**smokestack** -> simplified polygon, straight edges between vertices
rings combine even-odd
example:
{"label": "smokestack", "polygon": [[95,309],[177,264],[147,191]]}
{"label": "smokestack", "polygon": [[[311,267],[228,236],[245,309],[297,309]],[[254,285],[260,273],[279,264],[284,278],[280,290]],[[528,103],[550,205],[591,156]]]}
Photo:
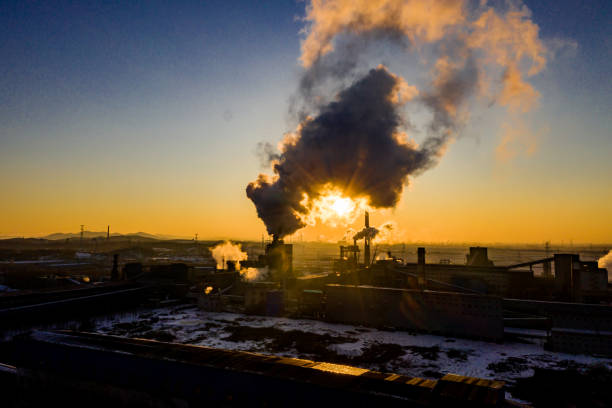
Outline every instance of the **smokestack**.
{"label": "smokestack", "polygon": [[110,237],[110,225],[107,225],[107,239],[106,237],[107,241],[108,241]]}
{"label": "smokestack", "polygon": [[418,283],[420,288],[424,289],[426,288],[425,265],[425,248],[420,246],[417,250],[417,275]]}
{"label": "smokestack", "polygon": [[281,282],[281,287],[286,288],[288,279],[292,278],[293,274],[293,269],[292,265],[293,259],[293,244],[284,244],[284,240],[277,235],[273,233],[273,241],[266,246],[266,253],[265,255],[266,263],[272,275],[272,279],[275,281]]}
{"label": "smokestack", "polygon": [[[367,268],[370,264],[370,234],[366,234],[365,236],[364,243],[364,263]],[[367,231],[370,227],[369,222],[369,214],[366,210],[365,215],[365,227]]]}
{"label": "smokestack", "polygon": [[420,265],[425,265],[425,249],[424,247],[420,247],[417,249],[418,263]]}

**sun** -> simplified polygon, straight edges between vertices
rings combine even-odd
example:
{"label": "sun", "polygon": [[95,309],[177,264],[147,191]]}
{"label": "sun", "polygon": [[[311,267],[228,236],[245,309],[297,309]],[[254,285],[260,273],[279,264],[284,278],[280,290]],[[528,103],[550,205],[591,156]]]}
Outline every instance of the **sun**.
{"label": "sun", "polygon": [[355,198],[347,196],[341,190],[326,185],[319,193],[315,199],[310,199],[306,194],[302,204],[310,208],[309,214],[301,219],[308,225],[314,225],[320,222],[321,223],[332,227],[347,226],[353,223],[358,216],[368,209],[367,200],[361,197]]}
{"label": "sun", "polygon": [[329,208],[334,211],[336,216],[341,217],[345,217],[355,210],[356,204],[350,198],[337,195],[333,195],[328,197],[328,199],[330,202]]}

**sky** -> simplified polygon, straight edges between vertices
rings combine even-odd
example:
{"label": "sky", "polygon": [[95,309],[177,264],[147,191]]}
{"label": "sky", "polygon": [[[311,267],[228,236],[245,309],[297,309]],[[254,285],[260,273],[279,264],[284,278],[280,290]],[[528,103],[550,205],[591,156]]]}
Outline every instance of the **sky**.
{"label": "sky", "polygon": [[[0,236],[39,236],[55,232],[77,232],[81,224],[94,231],[147,232],[167,235],[205,238],[260,239],[265,229],[244,189],[265,169],[256,153],[258,142],[276,143],[297,125],[289,110],[303,69],[300,59],[306,1],[224,1],[70,2],[2,1],[0,9]],[[390,220],[396,224],[396,239],[408,242],[539,242],[612,243],[612,80],[612,29],[610,25],[612,2],[596,1],[568,1],[525,1],[541,37],[552,51],[545,68],[530,81],[541,95],[536,108],[519,119],[505,117],[496,109],[476,109],[437,166],[411,179],[395,209],[372,213],[374,226]],[[420,80],[415,62],[390,50],[380,61],[412,81]],[[346,229],[317,225],[298,231],[304,240],[338,240]],[[504,136],[524,127],[527,136],[502,149]]]}

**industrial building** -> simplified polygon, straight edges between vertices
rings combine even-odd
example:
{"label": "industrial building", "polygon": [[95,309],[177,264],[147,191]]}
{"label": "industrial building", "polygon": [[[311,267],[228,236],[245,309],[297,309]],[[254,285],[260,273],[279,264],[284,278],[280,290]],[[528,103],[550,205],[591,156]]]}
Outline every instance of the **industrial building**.
{"label": "industrial building", "polygon": [[[428,262],[426,248],[417,248],[417,262],[406,262],[390,253],[382,259],[376,259],[377,247],[373,248],[369,216],[366,212],[364,232],[355,236],[351,246],[343,244],[330,272],[315,275],[297,274],[293,267],[294,247],[275,237],[250,259],[237,262],[226,260],[222,270],[210,264],[190,265],[185,263],[155,262],[148,265],[131,261],[120,267],[118,258],[114,258],[110,282],[86,285],[77,290],[41,291],[28,295],[4,296],[0,305],[0,315],[5,317],[3,324],[48,322],[75,317],[79,318],[163,300],[196,298],[199,305],[206,310],[321,319],[333,322],[436,333],[444,335],[500,341],[517,330],[528,329],[540,336],[551,349],[566,352],[612,355],[612,311],[606,270],[598,267],[596,262],[583,261],[578,254],[556,254],[532,261],[502,266],[493,264],[485,247],[470,247],[463,264]],[[266,271],[265,278],[251,281],[244,277],[245,268],[261,268]],[[4,265],[5,271],[20,271],[21,265]],[[543,273],[537,276],[532,268],[541,264]]]}
{"label": "industrial building", "polygon": [[[582,262],[577,254],[556,254],[552,257],[508,266],[496,266],[488,257],[486,247],[470,247],[465,264],[437,263],[426,263],[426,248],[417,248],[418,259],[416,263],[405,263],[392,256],[384,260],[377,261],[367,266],[353,261],[349,262],[345,255],[347,251],[347,247],[341,247],[341,259],[334,264],[335,271],[344,277],[340,280],[345,283],[404,288],[416,288],[449,291],[455,291],[493,295],[512,298],[526,298],[544,300],[596,303],[612,300],[608,289],[607,270],[597,266],[597,262]],[[541,277],[536,277],[533,270],[533,265],[542,264],[545,274]]]}
{"label": "industrial building", "polygon": [[[419,331],[502,342],[505,335],[524,329],[536,330],[552,349],[576,353],[589,352],[612,356],[612,307],[596,303],[610,301],[605,269],[598,268],[596,262],[584,262],[576,254],[560,254],[532,261],[504,266],[495,265],[489,258],[487,247],[470,247],[464,264],[428,263],[426,248],[417,248],[417,263],[408,263],[390,253],[383,259],[373,260],[370,235],[369,217],[366,212],[364,231],[355,235],[352,245],[340,245],[340,257],[333,262],[333,273],[297,276],[291,267],[293,247],[276,238],[265,247],[265,253],[255,262],[243,262],[248,266],[267,267],[271,269],[270,282],[241,282],[231,286],[227,299],[240,300],[246,312],[273,315],[281,314],[320,319],[332,322]],[[591,348],[575,346],[583,334],[586,343],[595,345]],[[536,277],[533,267],[539,263],[544,273]],[[363,248],[357,244],[363,238]]]}
{"label": "industrial building", "polygon": [[[498,267],[489,259],[487,247],[470,247],[465,264],[439,263],[427,263],[425,248],[417,248],[417,263],[407,263],[390,253],[382,260],[360,262],[358,241],[354,240],[353,245],[340,247],[340,256],[334,263],[334,274],[300,277],[294,283],[296,292],[308,292],[306,309],[309,315],[324,316],[329,321],[435,332],[450,335],[502,340],[505,329],[530,328],[540,332],[552,349],[568,352],[612,355],[612,307],[608,304],[612,299],[607,279],[607,270],[598,267],[596,262],[585,262],[576,254],[560,254],[533,261]],[[364,240],[363,253],[370,253],[370,240]],[[535,265],[541,265],[543,273],[537,277],[533,269]],[[369,227],[369,218],[366,214],[365,227]],[[316,310],[317,297],[321,306]]]}
{"label": "industrial building", "polygon": [[399,329],[424,331],[456,336],[482,338],[490,340],[501,340],[504,333],[502,303],[501,298],[483,295],[459,293],[374,287],[370,286],[355,286],[331,284],[326,286],[327,299],[326,308],[327,319],[333,322],[364,325],[378,327],[391,327]]}

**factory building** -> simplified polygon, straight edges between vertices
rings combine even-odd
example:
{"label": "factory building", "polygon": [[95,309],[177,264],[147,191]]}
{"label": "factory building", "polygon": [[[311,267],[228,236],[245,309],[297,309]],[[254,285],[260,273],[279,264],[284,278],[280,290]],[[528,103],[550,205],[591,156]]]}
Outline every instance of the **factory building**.
{"label": "factory building", "polygon": [[[606,270],[598,268],[596,262],[581,261],[578,255],[566,254],[505,266],[497,266],[489,259],[487,247],[471,247],[462,265],[447,262],[427,263],[426,248],[417,248],[417,263],[407,263],[389,253],[384,259],[371,262],[371,240],[377,229],[369,227],[369,218],[366,213],[364,230],[353,237],[353,245],[340,245],[340,257],[334,263],[334,273],[295,276],[293,268],[293,247],[274,237],[256,261],[241,261],[241,267],[268,267],[270,273],[266,278],[269,282],[243,282],[237,272],[234,276],[241,283],[226,285],[230,292],[222,291],[227,300],[240,301],[248,313],[272,315],[292,315],[324,319],[332,322],[422,331],[462,337],[473,337],[496,341],[503,340],[504,326],[521,329],[529,328],[540,332],[556,350],[571,352],[583,352],[573,345],[581,334],[601,353],[610,355],[612,347],[605,336],[612,331],[610,327],[609,306],[601,306],[596,313],[583,312],[579,304],[567,302],[597,303],[608,296]],[[542,277],[535,276],[533,266],[542,264]],[[359,255],[362,251],[364,263],[360,262]],[[356,243],[363,238],[363,248]]]}
{"label": "factory building", "polygon": [[597,262],[589,262],[581,261],[578,254],[554,254],[555,280],[556,290],[561,294],[563,300],[582,302],[592,301],[607,294],[607,269],[599,268]]}
{"label": "factory building", "polygon": [[483,338],[491,340],[500,340],[503,336],[503,315],[501,298],[497,297],[473,294],[429,291],[363,286],[330,284],[326,286],[327,300],[326,316],[329,321],[341,323],[360,324],[376,327],[392,327],[400,329],[428,331],[448,335]]}
{"label": "factory building", "polygon": [[[363,238],[364,263],[359,263],[359,248],[355,239],[352,246],[340,246],[340,258],[334,262],[334,271],[341,276],[339,283],[388,287],[450,291],[485,294],[513,298],[533,298],[546,300],[569,301],[591,303],[610,300],[606,270],[598,267],[597,262],[582,262],[577,254],[556,254],[552,257],[506,266],[496,266],[488,257],[488,249],[484,247],[471,247],[463,265],[448,262],[426,263],[426,248],[417,248],[417,263],[405,263],[391,254],[384,260],[369,263],[370,243],[369,233],[354,238]],[[542,277],[536,277],[533,270],[534,265],[542,265]],[[369,214],[365,213],[365,231],[369,230]]]}
{"label": "factory building", "polygon": [[612,356],[612,307],[605,305],[542,301],[518,299],[503,299],[503,306],[505,310],[522,313],[526,315],[547,317],[550,322],[550,331],[549,342],[552,350],[563,352],[593,354]]}
{"label": "factory building", "polygon": [[[488,258],[486,247],[472,247],[466,258],[466,265],[443,263],[426,263],[426,248],[417,248],[417,263],[403,263],[392,260],[377,261],[368,271],[361,269],[349,283],[397,287],[467,292],[501,296],[511,298],[534,298],[544,300],[568,301],[590,303],[598,303],[609,298],[607,275],[607,270],[598,267],[597,262],[581,261],[578,254],[556,254],[552,257],[508,266],[496,266]],[[537,264],[542,264],[544,272],[544,277],[535,277],[532,267]]]}
{"label": "factory building", "polygon": [[526,287],[530,287],[534,280],[533,271],[511,270],[503,266],[494,266],[487,256],[487,248],[473,247],[467,257],[467,264],[463,265],[443,263],[434,264],[426,263],[426,253],[425,248],[418,248],[417,255],[417,263],[402,263],[392,258],[374,263],[369,271],[362,270],[357,272],[358,276],[346,282],[361,284],[407,288],[416,288],[446,291],[455,291],[502,296],[516,297],[523,293]]}

